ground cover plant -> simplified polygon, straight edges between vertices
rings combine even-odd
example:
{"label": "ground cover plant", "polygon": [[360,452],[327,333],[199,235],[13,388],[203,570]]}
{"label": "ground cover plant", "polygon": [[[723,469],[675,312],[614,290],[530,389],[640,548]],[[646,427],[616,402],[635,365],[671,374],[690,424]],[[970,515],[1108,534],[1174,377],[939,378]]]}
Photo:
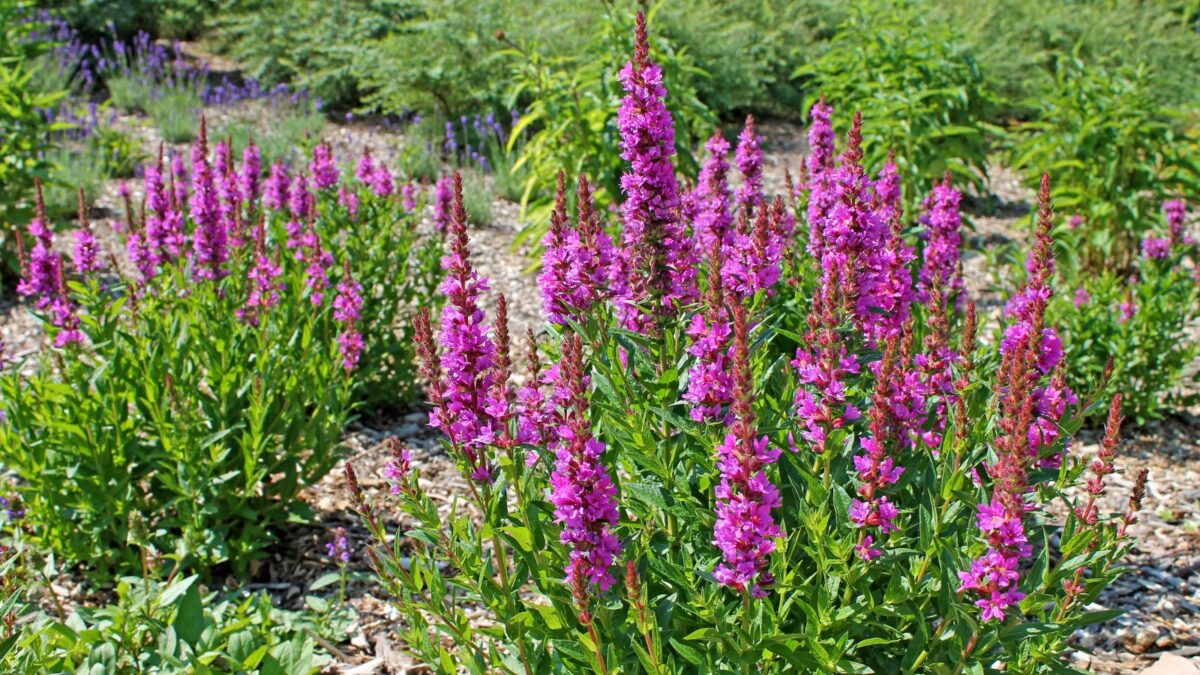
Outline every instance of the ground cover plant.
{"label": "ground cover plant", "polygon": [[[1046,319],[1054,268],[1050,181],[1043,177],[1028,279],[1009,302],[999,343],[980,345],[976,311],[956,281],[960,241],[957,192],[947,178],[928,199],[922,259],[900,234],[902,193],[894,164],[873,178],[863,170],[861,117],[856,114],[839,156],[825,104],[815,107],[807,200],[807,243],[795,241],[795,215],[781,197],[770,203],[761,192],[758,141],[752,124],[739,136],[735,159],[743,183],[730,189],[727,142],[715,134],[700,182],[686,193],[677,180],[661,68],[650,59],[644,16],[638,15],[634,57],[621,70],[622,227],[611,239],[583,176],[572,223],[561,173],[539,278],[552,331],[547,345],[529,335],[527,380],[519,389],[509,383],[516,365],[503,297],[490,325],[478,301],[488,282],[472,266],[461,180],[456,177],[443,291],[448,298],[435,336],[428,311],[417,316],[417,338],[432,408],[430,420],[471,487],[467,499],[483,523],[460,505],[447,520],[424,492],[408,451],[397,442],[388,471],[396,502],[369,503],[348,463],[348,486],[375,543],[370,556],[405,620],[405,646],[438,672],[619,672],[884,671],[981,672],[992,663],[1030,672],[1058,670],[1066,640],[1080,626],[1107,618],[1085,607],[1116,576],[1146,478],[1140,475],[1124,511],[1103,514],[1096,505],[1116,464],[1122,397],[1099,401],[1075,393],[1065,381],[1062,342]],[[1105,440],[1094,462],[1071,453],[1069,438],[1092,405],[1108,409]],[[815,269],[819,278],[804,310],[777,302],[796,269]],[[389,533],[381,515],[394,504],[417,526]],[[468,622],[462,603],[484,607],[493,623]],[[800,346],[783,354],[773,344],[786,338]]]}

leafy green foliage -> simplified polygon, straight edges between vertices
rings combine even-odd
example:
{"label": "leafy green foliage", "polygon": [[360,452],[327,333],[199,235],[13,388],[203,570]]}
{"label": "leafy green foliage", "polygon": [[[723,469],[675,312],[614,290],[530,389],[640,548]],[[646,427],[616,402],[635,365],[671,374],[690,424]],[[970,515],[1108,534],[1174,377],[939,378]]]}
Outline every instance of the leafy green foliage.
{"label": "leafy green foliage", "polygon": [[[134,519],[145,517],[145,544],[176,560],[179,566],[203,571],[227,560],[241,570],[272,541],[272,525],[305,514],[296,497],[300,489],[322,477],[335,463],[341,436],[356,401],[396,403],[413,394],[412,339],[406,314],[427,303],[438,281],[439,240],[416,234],[413,214],[405,214],[397,202],[363,194],[355,216],[338,204],[335,192],[322,192],[313,229],[335,260],[324,302],[313,302],[306,290],[309,261],[285,248],[291,215],[265,212],[266,245],[281,268],[279,305],[257,312],[252,322],[240,314],[253,287],[254,242],[233,252],[228,275],[215,282],[196,282],[187,259],[168,265],[149,281],[93,278],[69,282],[70,296],[78,306],[85,346],[46,351],[21,369],[7,369],[0,378],[7,418],[0,426],[0,459],[24,480],[20,488],[37,541],[71,562],[84,563],[99,575],[137,567],[137,555],[124,544],[135,536]],[[333,315],[330,301],[346,269],[362,284],[363,307],[354,327],[364,335],[365,349],[355,371],[346,371],[337,341],[344,328]],[[241,217],[257,222],[257,207]],[[52,338],[59,332],[46,321]]]}
{"label": "leafy green foliage", "polygon": [[71,672],[140,673],[228,673],[304,675],[315,672],[329,658],[318,654],[312,637],[294,623],[290,614],[272,607],[271,599],[264,594],[239,593],[223,597],[203,591],[196,575],[164,582],[133,578],[122,578],[116,586],[116,602],[96,608],[80,607],[63,621],[39,615],[29,625],[22,625],[0,662],[11,671],[33,674]]}
{"label": "leafy green foliage", "polygon": [[972,52],[956,40],[950,27],[925,20],[908,2],[860,3],[817,58],[794,72],[809,94],[806,110],[822,96],[837,110],[863,112],[865,165],[880,168],[889,152],[896,152],[896,161],[910,205],[949,170],[957,183],[981,187],[989,145],[989,118],[994,95]]}
{"label": "leafy green foliage", "polygon": [[[1139,424],[1162,417],[1168,410],[1189,403],[1192,397],[1182,397],[1179,388],[1187,368],[1200,354],[1200,346],[1190,332],[1190,325],[1200,314],[1200,294],[1188,269],[1182,267],[1183,251],[1176,249],[1170,258],[1161,260],[1139,259],[1136,279],[1131,281],[1111,271],[1082,277],[1080,303],[1076,304],[1071,289],[1065,289],[1052,307],[1052,315],[1061,327],[1069,367],[1068,378],[1073,382],[1102,386],[1104,394],[1123,393],[1125,407]],[[1104,381],[1104,372],[1111,360],[1112,372],[1108,381]]]}
{"label": "leafy green foliage", "polygon": [[31,214],[31,199],[34,178],[46,179],[50,166],[43,154],[48,148],[50,132],[58,128],[48,122],[39,110],[53,108],[66,95],[65,91],[38,92],[31,85],[36,73],[32,60],[43,47],[25,39],[34,26],[23,21],[30,4],[19,0],[0,0],[0,120],[0,257],[0,282],[10,279],[18,269],[13,251],[12,238],[18,224],[27,220]]}
{"label": "leafy green foliage", "polygon": [[1011,162],[1033,186],[1045,170],[1055,174],[1058,207],[1065,213],[1076,212],[1084,218],[1081,227],[1063,233],[1067,265],[1092,271],[1107,268],[1129,270],[1143,235],[1156,220],[1161,201],[1179,193],[1196,194],[1200,191],[1200,160],[1186,155],[1189,140],[1180,137],[1171,112],[1156,105],[1148,85],[1151,73],[1143,68],[1116,71],[1088,68],[1078,61],[1063,63],[1056,74],[1056,93],[1041,98],[1042,118],[1017,127]]}

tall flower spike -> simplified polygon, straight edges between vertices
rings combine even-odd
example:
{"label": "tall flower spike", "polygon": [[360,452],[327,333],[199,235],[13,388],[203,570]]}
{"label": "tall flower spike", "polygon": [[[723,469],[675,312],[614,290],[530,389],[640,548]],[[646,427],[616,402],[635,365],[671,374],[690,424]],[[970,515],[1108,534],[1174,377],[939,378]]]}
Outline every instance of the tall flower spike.
{"label": "tall flower spike", "polygon": [[35,216],[28,228],[35,244],[26,257],[23,240],[18,233],[18,246],[22,272],[22,277],[16,289],[21,296],[34,298],[37,310],[44,310],[50,306],[57,292],[62,263],[61,257],[53,249],[53,232],[46,214],[40,180],[35,177]]}
{"label": "tall flower spike", "polygon": [[962,194],[951,186],[948,170],[943,181],[935,185],[923,204],[924,213],[920,220],[925,229],[922,235],[925,245],[923,264],[919,274],[919,287],[918,298],[923,304],[930,301],[931,288],[937,278],[943,283],[943,298],[961,310],[965,301],[963,280],[958,271],[961,255],[962,237],[961,232],[962,220],[959,212]]}
{"label": "tall flower spike", "polygon": [[450,253],[442,258],[442,268],[447,272],[440,289],[449,299],[443,309],[439,341],[443,350],[441,363],[445,370],[443,406],[431,413],[431,423],[448,436],[454,449],[466,462],[474,480],[483,483],[491,482],[494,470],[491,460],[485,455],[486,446],[495,439],[496,421],[488,412],[487,399],[493,387],[495,347],[487,335],[488,330],[478,303],[480,294],[488,289],[487,278],[481,278],[471,264],[466,225],[467,216],[463,204],[461,174],[454,173],[454,196],[449,227]]}
{"label": "tall flower spike", "polygon": [[710,262],[709,285],[706,291],[704,312],[693,315],[687,334],[693,341],[687,352],[696,359],[688,374],[688,387],[682,398],[691,404],[690,417],[697,422],[712,421],[720,418],[724,409],[733,401],[733,379],[729,366],[730,339],[732,332],[729,315],[726,307],[727,298],[722,285],[722,247],[720,241],[713,239],[710,249]]}
{"label": "tall flower spike", "polygon": [[565,190],[565,174],[560,170],[557,177],[554,207],[550,215],[550,225],[542,242],[543,248],[542,271],[538,278],[542,293],[544,308],[548,320],[557,324],[565,324],[568,318],[573,318],[574,304],[571,299],[576,287],[569,280],[574,263],[569,248],[569,237]]}
{"label": "tall flower spike", "polygon": [[739,137],[735,160],[738,169],[744,179],[737,191],[736,200],[739,209],[748,214],[755,214],[763,205],[762,183],[763,177],[761,142],[756,132],[753,115],[749,115],[746,119],[745,126]]}
{"label": "tall flower spike", "polygon": [[331,147],[325,142],[321,142],[314,147],[312,153],[312,159],[309,165],[309,172],[312,176],[312,183],[314,188],[319,191],[328,189],[337,184],[339,177],[338,169],[333,157]]}
{"label": "tall flower spike", "polygon": [[193,237],[193,279],[214,281],[226,275],[224,264],[228,258],[227,231],[221,215],[215,175],[208,159],[206,120],[202,115],[198,138],[192,150],[193,187],[190,203],[190,213],[195,226]]}
{"label": "tall flower spike", "polygon": [[696,211],[695,221],[693,226],[695,237],[702,251],[711,251],[714,241],[724,244],[731,235],[733,221],[730,209],[730,197],[728,181],[729,166],[727,158],[730,147],[719,128],[705,145],[710,156],[699,174],[697,184],[691,195]]}
{"label": "tall flower spike", "polygon": [[507,301],[505,296],[502,292],[498,298],[495,331],[495,366],[492,387],[487,403],[488,413],[495,420],[497,433],[496,444],[503,448],[511,448],[515,441],[514,436],[510,433],[509,422],[514,416],[515,394],[509,383],[512,373],[511,342],[509,331]]}
{"label": "tall flower spike", "polygon": [[619,521],[617,506],[617,490],[602,459],[606,446],[592,436],[589,421],[586,378],[583,372],[582,343],[578,336],[568,334],[563,344],[563,354],[560,366],[563,376],[558,386],[558,398],[564,402],[564,423],[559,429],[560,437],[553,472],[550,479],[550,501],[555,507],[555,520],[563,526],[559,540],[571,548],[566,569],[567,583],[586,599],[586,588],[595,587],[604,592],[616,581],[610,569],[621,548],[619,540],[613,531]]}
{"label": "tall flower spike", "polygon": [[333,305],[333,317],[344,326],[338,337],[339,351],[343,358],[343,366],[346,371],[351,371],[356,368],[365,345],[362,333],[357,329],[357,323],[361,318],[361,313],[364,303],[362,296],[362,285],[353,278],[348,258],[344,261],[343,278],[339,283]]}
{"label": "tall flower spike", "polygon": [[635,58],[620,69],[619,78],[626,93],[618,112],[618,126],[621,138],[622,157],[631,167],[621,178],[622,190],[626,198],[622,206],[625,227],[622,240],[621,264],[615,282],[619,289],[618,309],[623,323],[627,328],[642,332],[653,331],[667,309],[679,307],[698,298],[695,252],[685,226],[679,219],[681,202],[672,160],[675,153],[675,134],[672,117],[664,102],[667,90],[663,87],[661,67],[649,60],[649,48],[644,14],[639,12],[636,25]]}
{"label": "tall flower spike", "polygon": [[770,511],[781,506],[780,492],[765,474],[766,467],[778,460],[781,451],[770,446],[768,436],[756,437],[752,402],[754,397],[745,311],[741,304],[734,304],[732,310],[734,322],[733,373],[733,413],[735,421],[716,453],[717,465],[722,477],[716,491],[714,543],[721,551],[723,560],[714,571],[714,577],[722,584],[757,598],[765,597],[774,579],[768,570],[770,557],[782,532]]}
{"label": "tall flower spike", "polygon": [[830,178],[834,165],[836,137],[831,124],[832,109],[822,97],[810,110],[811,123],[808,134],[809,155],[806,159],[805,167],[809,177],[807,182],[809,187],[808,218],[810,229],[808,247],[809,253],[820,260],[823,254],[823,225],[825,218],[835,199],[832,193]]}
{"label": "tall flower spike", "polygon": [[826,451],[829,433],[861,417],[859,409],[848,400],[846,379],[861,372],[857,356],[847,350],[839,330],[837,314],[839,279],[835,268],[833,275],[822,280],[822,284],[814,295],[812,307],[807,320],[809,328],[792,364],[795,369],[799,386],[795,395],[794,404],[798,420],[804,428],[803,438],[812,445],[813,451],[819,454]]}
{"label": "tall flower spike", "polygon": [[76,272],[85,278],[93,272],[100,270],[103,266],[98,256],[99,252],[98,246],[87,216],[87,205],[84,192],[81,187],[78,192],[78,213],[79,229],[76,233],[76,239],[73,262]]}

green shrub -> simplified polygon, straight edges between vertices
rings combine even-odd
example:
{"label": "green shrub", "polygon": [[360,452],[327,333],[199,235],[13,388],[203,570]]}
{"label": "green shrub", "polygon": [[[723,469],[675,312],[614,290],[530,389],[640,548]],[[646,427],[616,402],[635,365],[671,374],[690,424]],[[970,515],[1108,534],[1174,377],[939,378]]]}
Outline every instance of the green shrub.
{"label": "green shrub", "polygon": [[[147,544],[186,567],[203,571],[227,561],[241,570],[271,542],[273,525],[305,513],[296,497],[301,488],[319,479],[336,461],[341,436],[358,396],[375,405],[401,403],[414,386],[411,333],[405,316],[425,304],[438,282],[439,239],[417,237],[414,213],[403,212],[398,201],[362,192],[356,213],[339,204],[335,185],[316,194],[315,221],[254,203],[218,202],[211,185],[202,198],[218,211],[204,226],[189,219],[181,232],[162,224],[177,222],[158,189],[152,190],[147,220],[132,225],[135,277],[55,279],[53,269],[68,262],[50,253],[49,233],[29,238],[29,295],[55,346],[0,377],[7,419],[0,425],[0,460],[23,479],[20,490],[36,542],[100,575],[138,568],[137,554],[126,546],[134,517],[146,517]],[[229,237],[229,249],[202,245]],[[195,241],[191,257],[175,257],[186,246]],[[235,226],[222,219],[225,212],[239,213]],[[362,286],[353,293],[348,274]],[[193,191],[202,184],[193,171]]]}
{"label": "green shrub", "polygon": [[989,148],[988,120],[993,102],[992,92],[972,53],[959,42],[949,26],[928,21],[908,2],[859,3],[818,58],[794,71],[809,97],[806,110],[822,96],[837,110],[863,112],[865,165],[877,169],[894,150],[908,205],[914,208],[933,183],[950,170],[956,183],[981,187]]}
{"label": "green shrub", "polygon": [[27,614],[7,652],[0,657],[0,663],[9,671],[40,675],[44,673],[114,673],[231,672],[254,674],[284,673],[299,675],[314,673],[330,659],[317,653],[313,638],[290,615],[275,608],[266,594],[241,593],[224,596],[203,591],[196,575],[163,583],[137,578],[124,578],[116,585],[116,602],[96,608],[79,607],[63,620]]}
{"label": "green shrub", "polygon": [[1018,125],[1010,159],[1012,166],[1022,171],[1028,184],[1035,185],[1044,171],[1052,171],[1056,177],[1057,202],[1062,212],[1082,215],[1082,225],[1063,232],[1064,265],[1087,270],[1116,269],[1127,273],[1135,257],[1143,234],[1156,219],[1160,203],[1174,194],[1200,194],[1200,168],[1195,157],[1187,158],[1188,139],[1179,137],[1178,122],[1171,111],[1156,105],[1148,85],[1152,75],[1146,68],[1111,70],[1089,67],[1078,61],[1061,63],[1056,76],[1054,93],[1040,98],[1041,119]]}

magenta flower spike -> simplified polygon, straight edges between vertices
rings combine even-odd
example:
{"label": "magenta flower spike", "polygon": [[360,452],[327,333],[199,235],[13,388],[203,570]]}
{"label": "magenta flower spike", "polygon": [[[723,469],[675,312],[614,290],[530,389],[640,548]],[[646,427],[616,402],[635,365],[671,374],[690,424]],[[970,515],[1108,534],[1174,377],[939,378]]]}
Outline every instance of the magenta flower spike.
{"label": "magenta flower spike", "polygon": [[16,290],[21,296],[34,298],[37,310],[45,310],[51,305],[58,290],[58,280],[61,275],[62,260],[59,254],[53,250],[53,232],[46,214],[40,181],[35,178],[36,203],[34,219],[30,222],[28,229],[34,240],[33,248],[26,257],[22,238],[18,235],[18,245],[22,274]]}
{"label": "magenta flower spike", "polygon": [[467,217],[463,206],[461,175],[455,172],[453,180],[454,196],[449,227],[450,251],[441,261],[446,276],[440,288],[448,300],[442,311],[441,332],[438,340],[442,348],[440,363],[445,372],[440,387],[440,404],[430,415],[430,423],[446,434],[455,450],[466,459],[475,481],[490,484],[495,470],[493,462],[485,455],[486,447],[497,435],[495,419],[488,412],[488,397],[493,385],[496,347],[489,337],[484,314],[479,307],[479,296],[489,288],[487,279],[480,276],[471,263],[466,225]]}
{"label": "magenta flower spike", "polygon": [[740,135],[735,157],[735,163],[744,180],[737,190],[736,201],[739,210],[748,215],[753,215],[761,208],[764,202],[762,181],[763,175],[761,141],[756,132],[754,119],[752,115],[746,118],[745,126]]}
{"label": "magenta flower spike", "polygon": [[80,188],[78,194],[78,218],[80,227],[75,236],[75,243],[73,261],[75,270],[80,276],[87,277],[104,267],[99,259],[99,248],[87,216],[87,206],[84,191]]}
{"label": "magenta flower spike", "polygon": [[948,171],[942,182],[935,185],[923,203],[924,212],[920,220],[925,229],[922,234],[925,244],[923,264],[919,274],[918,300],[923,303],[929,303],[931,289],[938,278],[943,285],[943,298],[957,309],[961,309],[966,300],[963,282],[959,269],[962,242],[960,209],[961,193],[952,187]]}
{"label": "magenta flower spike", "polygon": [[672,160],[675,154],[675,135],[672,117],[664,102],[666,91],[662,83],[662,68],[650,60],[644,13],[638,13],[635,57],[621,69],[619,78],[626,93],[618,112],[618,126],[621,138],[622,158],[631,165],[622,178],[624,232],[622,238],[621,262],[614,281],[618,291],[618,311],[625,328],[642,332],[652,331],[665,310],[682,306],[698,299],[696,255],[685,225],[678,220],[681,202]]}
{"label": "magenta flower spike", "polygon": [[767,436],[756,437],[752,401],[754,397],[745,312],[741,304],[733,304],[733,425],[716,452],[717,466],[722,477],[716,491],[716,522],[714,528],[714,543],[720,550],[723,558],[714,571],[714,576],[721,584],[756,598],[764,598],[775,579],[768,570],[771,555],[782,532],[770,511],[781,506],[780,492],[766,474],[766,468],[779,459],[780,451],[771,447]]}
{"label": "magenta flower spike", "polygon": [[733,374],[731,370],[730,341],[733,332],[726,303],[730,301],[722,286],[722,246],[715,238],[711,247],[710,260],[709,286],[706,292],[704,311],[694,315],[686,333],[692,341],[687,352],[696,359],[688,374],[688,387],[682,398],[691,405],[689,416],[698,422],[723,419],[725,408],[733,402]]}
{"label": "magenta flower spike", "polygon": [[311,160],[309,164],[309,173],[312,177],[313,188],[318,191],[322,191],[332,188],[339,182],[339,172],[333,157],[332,150],[328,143],[323,142],[318,144],[313,148]]}
{"label": "magenta flower spike", "polygon": [[208,161],[206,121],[202,116],[199,136],[192,150],[193,189],[190,201],[190,213],[195,226],[193,234],[193,279],[215,281],[227,274],[224,265],[228,258],[228,248],[227,231],[220,212],[220,202],[213,170]]}
{"label": "magenta flower spike", "polygon": [[809,178],[808,220],[810,227],[808,250],[810,254],[819,259],[823,256],[823,224],[827,213],[833,205],[834,197],[831,191],[830,175],[833,171],[836,154],[836,137],[831,124],[832,108],[826,104],[823,97],[810,110],[811,123],[808,134],[809,154],[806,159],[806,167]]}
{"label": "magenta flower spike", "polygon": [[718,129],[706,144],[709,157],[699,175],[697,184],[690,194],[696,211],[693,229],[699,248],[704,251],[711,251],[715,240],[724,245],[732,234],[733,219],[731,214],[728,178],[729,165],[727,158],[730,146]]}
{"label": "magenta flower spike", "polygon": [[433,223],[438,232],[445,232],[449,227],[453,205],[453,190],[454,180],[453,176],[447,176],[438,180],[435,185],[433,209]]}
{"label": "magenta flower spike", "polygon": [[333,318],[344,326],[337,339],[340,353],[343,358],[343,366],[346,371],[351,371],[356,368],[364,346],[363,334],[357,329],[357,322],[362,318],[361,313],[364,303],[362,296],[363,286],[352,277],[348,258],[344,263],[343,276],[337,287],[337,294],[333,302]]}
{"label": "magenta flower spike", "polygon": [[283,211],[291,201],[290,191],[291,185],[291,178],[285,166],[277,162],[271,166],[269,175],[264,188],[264,202],[269,209],[276,211]]}
{"label": "magenta flower spike", "polygon": [[592,436],[588,414],[587,381],[583,372],[582,343],[578,337],[568,334],[563,344],[563,357],[559,367],[562,375],[557,385],[556,397],[564,403],[563,423],[558,429],[554,468],[550,478],[550,502],[554,505],[555,521],[563,525],[559,540],[570,548],[569,561],[565,569],[567,585],[573,587],[585,586],[597,588],[601,592],[608,590],[616,580],[611,570],[614,560],[621,550],[621,544],[614,531],[619,521],[616,488],[602,459],[606,449],[604,444]]}
{"label": "magenta flower spike", "polygon": [[242,195],[251,206],[256,205],[261,195],[261,151],[254,143],[252,138],[243,149],[240,176]]}
{"label": "magenta flower spike", "polygon": [[1186,205],[1184,201],[1180,199],[1164,201],[1162,207],[1167,221],[1170,244],[1173,246],[1192,243],[1191,237],[1185,232]]}

